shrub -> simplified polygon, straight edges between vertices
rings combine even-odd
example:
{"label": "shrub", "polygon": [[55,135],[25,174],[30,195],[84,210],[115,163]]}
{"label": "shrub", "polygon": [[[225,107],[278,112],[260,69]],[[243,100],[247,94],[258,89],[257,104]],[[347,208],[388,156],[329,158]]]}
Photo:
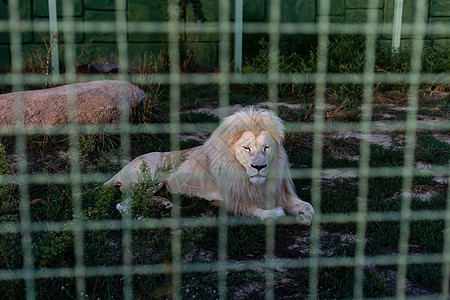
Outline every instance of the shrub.
{"label": "shrub", "polygon": [[[316,63],[316,54],[312,51],[304,57],[300,56],[295,51],[288,55],[279,55],[279,73],[311,73],[315,71]],[[269,43],[263,39],[259,42],[260,48],[259,53],[254,57],[245,59],[243,69],[243,73],[267,73],[269,69],[269,63],[270,59],[269,54]],[[284,83],[279,85],[279,91],[281,96],[286,97],[290,95],[295,95],[300,97],[304,97],[315,89],[313,84]],[[267,90],[267,86],[263,85],[257,85],[252,87],[256,93],[263,93]]]}

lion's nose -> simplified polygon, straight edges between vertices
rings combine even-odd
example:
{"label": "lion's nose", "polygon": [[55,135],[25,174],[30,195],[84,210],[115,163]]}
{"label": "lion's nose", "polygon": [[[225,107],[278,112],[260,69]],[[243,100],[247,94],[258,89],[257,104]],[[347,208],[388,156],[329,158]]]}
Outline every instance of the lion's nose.
{"label": "lion's nose", "polygon": [[267,166],[267,164],[261,165],[254,165],[252,164],[251,166],[259,171],[263,169]]}

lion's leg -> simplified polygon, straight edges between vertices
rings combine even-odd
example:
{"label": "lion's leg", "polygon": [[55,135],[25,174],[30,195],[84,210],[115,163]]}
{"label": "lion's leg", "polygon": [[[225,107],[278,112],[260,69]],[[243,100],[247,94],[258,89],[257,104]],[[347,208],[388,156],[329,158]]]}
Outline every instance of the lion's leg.
{"label": "lion's leg", "polygon": [[280,217],[285,216],[285,212],[284,212],[283,208],[279,207],[275,207],[277,208],[267,210],[258,208],[255,208],[251,213],[250,212],[251,216],[256,216],[262,219],[269,218],[276,218]]}
{"label": "lion's leg", "polygon": [[297,221],[302,224],[309,225],[311,224],[312,217],[314,213],[314,209],[310,203],[303,201],[297,197],[294,191],[290,181],[286,180],[285,181],[286,201],[283,207],[286,214],[290,215],[297,216]]}

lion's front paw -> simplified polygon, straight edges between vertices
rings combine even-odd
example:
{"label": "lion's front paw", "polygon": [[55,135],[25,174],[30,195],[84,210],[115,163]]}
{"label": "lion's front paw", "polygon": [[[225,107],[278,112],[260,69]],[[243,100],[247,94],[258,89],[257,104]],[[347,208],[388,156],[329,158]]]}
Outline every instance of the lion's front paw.
{"label": "lion's front paw", "polygon": [[254,213],[254,215],[261,218],[261,219],[270,218],[276,218],[280,217],[285,216],[285,213],[282,207],[277,207],[275,208],[270,210],[256,209]]}
{"label": "lion's front paw", "polygon": [[310,225],[311,223],[312,217],[314,213],[314,210],[311,204],[301,200],[297,198],[291,198],[287,206],[286,204],[285,210],[288,215],[291,215],[296,216],[296,219],[298,223],[306,225]]}
{"label": "lion's front paw", "polygon": [[308,225],[308,226],[311,225],[312,215],[313,217],[314,211],[312,205],[306,202],[304,202],[304,205],[299,212],[299,213],[296,218],[297,222],[301,224]]}
{"label": "lion's front paw", "polygon": [[165,209],[169,209],[174,206],[173,205],[169,200],[163,197],[159,196],[153,196],[153,200],[160,208]]}

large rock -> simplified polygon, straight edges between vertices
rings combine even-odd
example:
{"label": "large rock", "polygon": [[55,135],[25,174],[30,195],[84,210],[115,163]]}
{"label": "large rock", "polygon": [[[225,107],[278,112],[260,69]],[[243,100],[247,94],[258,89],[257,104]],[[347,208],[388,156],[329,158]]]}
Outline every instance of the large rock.
{"label": "large rock", "polygon": [[76,123],[83,124],[108,124],[118,122],[120,118],[120,105],[121,99],[131,106],[140,102],[146,97],[145,92],[138,87],[128,82],[120,81],[106,80],[66,85],[48,89],[24,91],[0,95],[0,126],[10,126],[15,125],[14,102],[22,98],[24,102],[25,116],[24,122],[28,126],[48,126],[69,124],[69,97],[76,96],[76,100],[78,112]]}

